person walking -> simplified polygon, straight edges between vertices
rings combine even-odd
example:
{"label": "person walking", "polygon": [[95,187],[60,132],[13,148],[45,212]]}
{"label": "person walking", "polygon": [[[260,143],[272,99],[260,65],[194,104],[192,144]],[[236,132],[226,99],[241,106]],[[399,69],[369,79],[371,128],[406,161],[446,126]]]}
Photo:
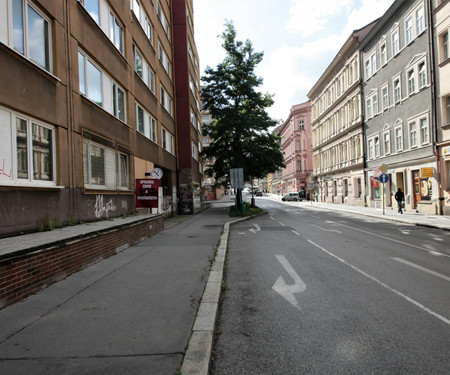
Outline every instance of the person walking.
{"label": "person walking", "polygon": [[403,214],[402,205],[403,202],[405,197],[404,198],[404,194],[401,190],[401,188],[398,188],[398,189],[394,196],[398,204],[398,212],[399,214]]}

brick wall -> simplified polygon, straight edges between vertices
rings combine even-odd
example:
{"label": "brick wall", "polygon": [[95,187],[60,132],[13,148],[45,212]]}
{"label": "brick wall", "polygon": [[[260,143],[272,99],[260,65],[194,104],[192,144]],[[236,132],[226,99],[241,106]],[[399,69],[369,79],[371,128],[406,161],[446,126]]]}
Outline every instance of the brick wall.
{"label": "brick wall", "polygon": [[163,230],[164,221],[163,217],[157,217],[118,228],[107,230],[63,243],[53,244],[48,247],[33,249],[29,252],[21,255],[12,254],[6,259],[0,260],[0,309],[19,301],[64,278],[90,265],[115,254],[120,251],[158,233]]}

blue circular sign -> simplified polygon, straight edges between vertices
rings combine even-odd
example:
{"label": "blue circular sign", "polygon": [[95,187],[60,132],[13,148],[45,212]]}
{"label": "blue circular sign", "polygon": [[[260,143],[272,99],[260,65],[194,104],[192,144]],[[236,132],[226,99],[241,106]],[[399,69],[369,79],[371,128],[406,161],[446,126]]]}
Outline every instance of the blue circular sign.
{"label": "blue circular sign", "polygon": [[380,175],[379,180],[379,181],[383,183],[387,183],[389,181],[389,177],[388,174],[383,173],[383,174]]}

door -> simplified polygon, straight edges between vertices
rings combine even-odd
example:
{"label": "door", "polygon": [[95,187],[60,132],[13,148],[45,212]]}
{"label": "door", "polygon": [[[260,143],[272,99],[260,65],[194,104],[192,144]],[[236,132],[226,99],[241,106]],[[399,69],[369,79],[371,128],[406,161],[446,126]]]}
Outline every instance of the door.
{"label": "door", "polygon": [[414,209],[417,208],[417,203],[421,201],[420,184],[420,171],[418,170],[414,170],[416,171],[412,171],[413,181],[413,207]]}

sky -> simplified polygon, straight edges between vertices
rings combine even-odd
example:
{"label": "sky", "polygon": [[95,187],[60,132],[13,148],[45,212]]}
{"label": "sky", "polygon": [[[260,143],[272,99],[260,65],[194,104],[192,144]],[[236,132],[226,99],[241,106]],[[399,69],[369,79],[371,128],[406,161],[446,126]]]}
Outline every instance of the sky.
{"label": "sky", "polygon": [[219,36],[223,33],[226,21],[233,21],[237,34],[237,40],[251,40],[255,52],[264,52],[264,58],[255,71],[264,81],[261,91],[274,95],[274,105],[268,109],[269,115],[275,120],[285,121],[289,115],[292,106],[307,101],[307,94],[323,73],[352,32],[363,27],[383,15],[395,0],[194,0],[195,39],[200,59],[201,77],[207,66],[214,68],[223,61],[225,54]]}

